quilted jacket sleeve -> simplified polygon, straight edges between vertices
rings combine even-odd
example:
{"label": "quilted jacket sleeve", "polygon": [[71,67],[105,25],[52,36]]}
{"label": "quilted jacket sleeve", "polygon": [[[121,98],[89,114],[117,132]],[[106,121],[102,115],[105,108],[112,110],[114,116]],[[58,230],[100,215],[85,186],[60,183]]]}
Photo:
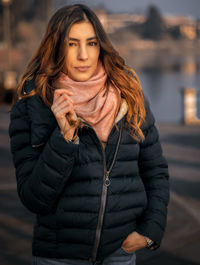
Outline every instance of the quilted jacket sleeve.
{"label": "quilted jacket sleeve", "polygon": [[169,199],[169,181],[168,166],[166,161],[162,153],[162,148],[159,140],[159,136],[158,131],[155,125],[155,121],[152,113],[149,106],[148,102],[146,102],[146,111],[147,115],[145,124],[143,130],[145,137],[144,142],[140,144],[139,167],[140,175],[143,181],[145,188],[147,196],[147,206],[144,212],[138,222],[136,231],[141,234],[148,237],[154,241],[159,248],[161,242],[166,225],[167,214],[167,210]]}
{"label": "quilted jacket sleeve", "polygon": [[70,142],[66,142],[61,133],[58,126],[54,129],[47,142],[44,146],[34,148],[31,144],[31,133],[30,124],[27,114],[26,116],[25,101],[19,100],[13,107],[11,111],[9,131],[10,138],[11,152],[12,152],[14,165],[16,169],[17,189],[20,198],[22,202],[31,212],[43,214],[47,214],[50,212],[55,210],[56,203],[72,171],[75,159],[75,156],[78,146],[77,144]]}

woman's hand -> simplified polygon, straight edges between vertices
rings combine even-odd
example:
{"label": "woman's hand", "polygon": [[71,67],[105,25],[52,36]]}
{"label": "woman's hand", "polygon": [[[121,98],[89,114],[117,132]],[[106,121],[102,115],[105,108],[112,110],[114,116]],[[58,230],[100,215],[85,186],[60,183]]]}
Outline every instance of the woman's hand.
{"label": "woman's hand", "polygon": [[145,237],[144,236],[140,234],[135,231],[133,232],[127,236],[127,237],[123,242],[122,246],[124,250],[131,253],[143,248],[145,248],[147,246],[147,242]]}
{"label": "woman's hand", "polygon": [[69,96],[73,94],[65,89],[56,89],[54,92],[53,105],[52,103],[51,109],[57,121],[60,128],[61,132],[66,140],[72,140],[74,134],[75,128],[69,121],[71,121],[74,123],[78,122],[77,121],[77,116],[74,110],[73,102],[70,98]]}

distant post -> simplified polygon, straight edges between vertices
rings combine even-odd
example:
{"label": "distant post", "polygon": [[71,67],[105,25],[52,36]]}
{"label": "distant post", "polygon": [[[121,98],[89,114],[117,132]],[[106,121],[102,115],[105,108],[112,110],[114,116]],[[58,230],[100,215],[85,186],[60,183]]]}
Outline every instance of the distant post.
{"label": "distant post", "polygon": [[1,0],[1,1],[3,5],[3,25],[4,39],[5,51],[7,55],[6,66],[5,64],[4,75],[4,79],[3,81],[5,93],[4,100],[5,101],[9,104],[12,100],[13,94],[17,84],[17,73],[12,70],[11,59],[11,38],[10,11],[10,6],[12,2],[12,0]]}
{"label": "distant post", "polygon": [[46,23],[48,24],[49,21],[54,12],[54,1],[53,0],[50,0],[46,1]]}
{"label": "distant post", "polygon": [[200,120],[197,116],[197,100],[196,89],[194,88],[183,88],[183,105],[184,111],[184,123],[187,124],[199,124],[200,126]]}
{"label": "distant post", "polygon": [[6,48],[7,52],[7,59],[6,70],[10,70],[11,58],[10,54],[11,42],[11,37],[10,20],[10,8],[11,0],[1,0],[1,1],[3,5],[3,28],[4,40],[4,44]]}

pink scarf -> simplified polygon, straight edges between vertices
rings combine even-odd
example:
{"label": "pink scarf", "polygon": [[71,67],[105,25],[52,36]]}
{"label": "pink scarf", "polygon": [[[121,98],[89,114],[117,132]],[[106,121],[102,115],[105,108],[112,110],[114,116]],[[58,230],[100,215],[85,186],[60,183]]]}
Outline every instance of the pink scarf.
{"label": "pink scarf", "polygon": [[117,105],[117,93],[121,94],[120,90],[110,83],[106,85],[107,75],[100,60],[94,73],[89,80],[82,82],[75,81],[71,79],[67,74],[61,73],[58,82],[60,88],[64,88],[72,92],[72,96],[70,96],[74,103],[74,109],[77,115],[78,116],[83,119],[93,127],[99,139],[104,142],[107,142],[108,136],[114,124],[115,118],[118,112]]}

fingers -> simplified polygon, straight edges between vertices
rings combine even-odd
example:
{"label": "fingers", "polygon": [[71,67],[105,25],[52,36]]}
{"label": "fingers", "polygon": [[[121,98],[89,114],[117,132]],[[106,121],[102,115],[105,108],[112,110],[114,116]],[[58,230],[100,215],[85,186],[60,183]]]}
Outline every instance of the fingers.
{"label": "fingers", "polygon": [[56,103],[55,102],[53,106],[52,104],[52,110],[55,114],[60,110],[64,108],[64,107],[71,106],[72,103],[70,101],[64,100],[64,101]]}
{"label": "fingers", "polygon": [[69,101],[64,100],[64,102],[63,100],[60,104],[56,104],[52,105],[52,111],[53,111],[55,115],[64,108],[68,107],[69,109],[68,113],[69,111],[72,115],[74,111],[73,103]]}
{"label": "fingers", "polygon": [[72,96],[73,94],[73,93],[65,89],[57,89],[54,91],[53,104],[60,96],[64,95],[68,96]]}
{"label": "fingers", "polygon": [[122,247],[123,248],[125,252],[130,253],[130,254],[142,248],[140,247],[137,246],[137,247],[128,248]]}
{"label": "fingers", "polygon": [[54,110],[54,114],[57,120],[58,119],[62,118],[66,119],[66,114],[71,120],[71,116],[72,117],[74,112],[71,107],[72,106],[66,105],[68,106],[65,106],[61,108],[57,108],[55,112]]}
{"label": "fingers", "polygon": [[64,126],[64,128],[67,123],[67,127],[72,126],[73,128],[76,124],[78,120],[77,116],[74,110],[74,107],[73,100],[69,97],[73,94],[65,89],[58,89],[54,91],[53,105],[52,103],[51,109],[54,114],[54,115],[57,120],[59,125],[63,132],[64,131],[66,130],[62,127]]}
{"label": "fingers", "polygon": [[57,98],[55,96],[53,102],[53,103],[51,107],[52,111],[53,110],[63,103],[63,102],[67,102],[72,104],[73,106],[73,102],[72,99],[66,94],[68,93],[63,93],[65,94],[56,94]]}
{"label": "fingers", "polygon": [[57,108],[56,107],[61,105],[63,103],[68,103],[72,105],[73,105],[73,102],[71,98],[64,94],[65,95],[61,95],[61,96],[56,99],[58,100],[55,100],[52,106],[53,108]]}
{"label": "fingers", "polygon": [[[62,118],[66,118],[66,113],[70,120],[72,120],[77,121],[77,117],[75,112],[74,110],[74,106],[71,100],[66,100],[66,95],[63,95],[58,98],[57,102],[54,103],[51,108],[56,118],[58,118],[58,119],[62,117]],[[62,101],[59,100],[62,98]]]}

